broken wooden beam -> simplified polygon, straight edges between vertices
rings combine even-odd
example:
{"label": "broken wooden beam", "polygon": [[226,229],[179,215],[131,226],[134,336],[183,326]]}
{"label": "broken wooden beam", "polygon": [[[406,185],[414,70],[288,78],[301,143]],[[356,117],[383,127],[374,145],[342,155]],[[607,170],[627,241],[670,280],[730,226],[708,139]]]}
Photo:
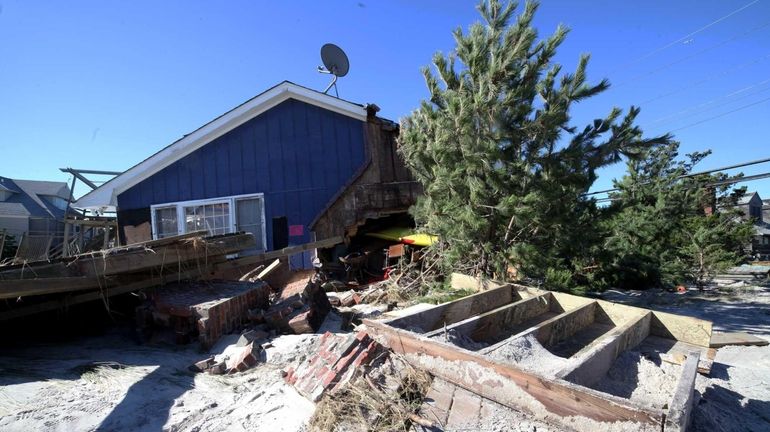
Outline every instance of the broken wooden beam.
{"label": "broken wooden beam", "polygon": [[282,249],[243,257],[230,260],[220,263],[215,267],[214,271],[221,271],[229,269],[235,269],[264,262],[270,260],[293,255],[307,251],[324,248],[332,247],[343,242],[344,238],[339,236],[300,245],[287,247]]}
{"label": "broken wooden beam", "polygon": [[43,278],[16,280],[0,280],[0,299],[13,299],[22,297],[90,290],[103,288],[129,282],[136,281],[137,277],[112,277],[108,278],[90,277],[78,277]]}
{"label": "broken wooden beam", "polygon": [[52,277],[99,277],[127,273],[134,273],[151,270],[161,272],[165,270],[175,272],[186,265],[197,266],[204,265],[215,257],[223,257],[251,247],[255,244],[253,235],[249,233],[239,233],[208,237],[200,237],[201,232],[183,235],[100,251],[86,253],[56,260],[52,262],[34,262],[0,267],[0,280],[19,280]]}
{"label": "broken wooden beam", "polygon": [[80,294],[63,296],[62,298],[29,305],[22,307],[0,312],[0,321],[5,321],[44,312],[67,308],[73,305],[98,300],[147,288],[162,285],[166,283],[178,281],[199,277],[208,273],[211,267],[202,267],[176,273],[170,273],[163,275],[154,275],[146,279],[124,285],[107,287],[99,290]]}

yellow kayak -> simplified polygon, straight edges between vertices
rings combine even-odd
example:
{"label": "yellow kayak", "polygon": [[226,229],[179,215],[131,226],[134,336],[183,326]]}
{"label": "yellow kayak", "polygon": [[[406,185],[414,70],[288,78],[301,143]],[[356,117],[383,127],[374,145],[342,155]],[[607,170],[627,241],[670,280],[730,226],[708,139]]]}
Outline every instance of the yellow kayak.
{"label": "yellow kayak", "polygon": [[429,246],[438,240],[438,236],[427,234],[415,233],[414,229],[406,227],[394,227],[383,230],[366,234],[367,236],[407,244],[418,246]]}

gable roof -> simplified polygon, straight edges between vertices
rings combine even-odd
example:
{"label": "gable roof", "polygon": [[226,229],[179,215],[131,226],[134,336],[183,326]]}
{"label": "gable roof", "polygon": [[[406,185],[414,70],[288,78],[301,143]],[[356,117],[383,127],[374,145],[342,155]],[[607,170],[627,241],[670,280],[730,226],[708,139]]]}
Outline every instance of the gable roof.
{"label": "gable roof", "polygon": [[[0,177],[0,184],[4,189],[15,193],[4,202],[5,205],[3,210],[5,215],[26,216],[62,219],[64,216],[64,210],[58,208],[46,200],[41,197],[46,196],[53,196],[65,199],[69,199],[69,186],[64,182],[60,182],[29,180],[20,180]],[[20,205],[25,211],[19,210]]]}
{"label": "gable roof", "polygon": [[294,99],[366,122],[367,114],[365,106],[340,99],[290,82],[285,81],[260,94],[186,135],[80,198],[72,205],[78,208],[100,210],[114,210],[117,204],[117,195],[123,192],[212,141],[288,99]]}
{"label": "gable roof", "polygon": [[737,201],[737,205],[748,205],[753,200],[755,196],[758,198],[760,198],[757,192],[755,191],[749,191],[751,192],[747,192]]}

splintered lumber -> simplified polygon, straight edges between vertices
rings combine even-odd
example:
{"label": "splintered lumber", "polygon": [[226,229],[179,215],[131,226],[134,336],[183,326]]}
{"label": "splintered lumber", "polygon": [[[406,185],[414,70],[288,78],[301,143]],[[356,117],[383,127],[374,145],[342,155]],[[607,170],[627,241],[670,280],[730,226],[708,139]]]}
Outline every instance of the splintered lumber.
{"label": "splintered lumber", "polygon": [[664,428],[664,432],[676,432],[685,431],[689,424],[693,407],[694,395],[694,387],[699,360],[700,352],[693,351],[687,354],[687,359],[682,369],[682,373],[677,384],[675,392],[669,405],[668,413],[665,419]]}
{"label": "splintered lumber", "polygon": [[272,263],[259,273],[256,277],[256,279],[261,280],[265,278],[271,273],[277,269],[281,264],[281,263],[280,259],[275,259]]}
{"label": "splintered lumber", "polygon": [[718,332],[713,332],[711,336],[710,345],[711,348],[718,348],[730,345],[749,346],[765,346],[769,344],[768,340],[742,332],[734,332],[730,333]]}
{"label": "splintered lumber", "polygon": [[510,285],[506,285],[499,288],[474,294],[454,301],[443,304],[416,314],[395,319],[388,322],[391,326],[410,329],[420,329],[425,333],[463,320],[476,315],[521,299],[518,289]]}
{"label": "splintered lumber", "polygon": [[139,281],[123,285],[106,287],[99,290],[75,295],[68,295],[58,299],[34,304],[6,311],[0,312],[0,321],[8,320],[59,309],[65,309],[69,306],[111,297],[173,282],[199,277],[207,273],[211,267],[202,267],[176,273],[169,273],[165,275],[155,275]]}
{"label": "splintered lumber", "polygon": [[236,269],[242,267],[261,263],[270,260],[298,254],[307,251],[324,248],[328,248],[344,242],[344,238],[339,236],[326,239],[300,245],[286,247],[282,249],[259,254],[246,256],[220,263],[215,267],[214,271],[220,271],[230,269]]}
{"label": "splintered lumber", "polygon": [[569,428],[587,431],[600,430],[603,423],[611,423],[632,430],[646,429],[659,430],[663,420],[662,411],[638,406],[627,400],[608,395],[561,380],[547,379],[513,366],[500,363],[473,352],[432,340],[405,330],[394,328],[384,323],[366,319],[363,324],[384,339],[389,347],[396,352],[405,355],[408,361],[434,375],[474,393],[517,410],[522,410],[546,421],[563,425]]}
{"label": "splintered lumber", "polygon": [[95,252],[91,252],[59,259],[51,262],[36,262],[0,267],[0,280],[16,280],[55,277],[99,277],[118,274],[139,272],[153,269],[158,270],[178,271],[183,262],[195,265],[206,263],[209,258],[223,256],[253,247],[255,243],[253,235],[248,233],[240,233],[209,237],[201,237],[199,232],[196,237],[188,234]]}
{"label": "splintered lumber", "polygon": [[135,281],[137,277],[116,277],[107,278],[87,277],[73,277],[51,278],[12,280],[0,280],[0,299],[8,299],[49,294],[53,294],[97,289],[131,281]]}

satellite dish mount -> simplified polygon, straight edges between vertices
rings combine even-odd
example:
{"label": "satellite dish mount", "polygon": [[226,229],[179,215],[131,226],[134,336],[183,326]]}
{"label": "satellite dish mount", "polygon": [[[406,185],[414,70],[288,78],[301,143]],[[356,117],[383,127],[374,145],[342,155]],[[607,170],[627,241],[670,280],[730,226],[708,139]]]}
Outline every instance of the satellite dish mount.
{"label": "satellite dish mount", "polygon": [[331,87],[335,88],[336,97],[339,97],[338,91],[336,83],[338,78],[346,76],[349,70],[349,62],[347,57],[343,50],[334,44],[328,43],[321,47],[321,58],[324,66],[318,66],[318,73],[332,74],[333,78],[331,82],[322,93],[327,94]]}

